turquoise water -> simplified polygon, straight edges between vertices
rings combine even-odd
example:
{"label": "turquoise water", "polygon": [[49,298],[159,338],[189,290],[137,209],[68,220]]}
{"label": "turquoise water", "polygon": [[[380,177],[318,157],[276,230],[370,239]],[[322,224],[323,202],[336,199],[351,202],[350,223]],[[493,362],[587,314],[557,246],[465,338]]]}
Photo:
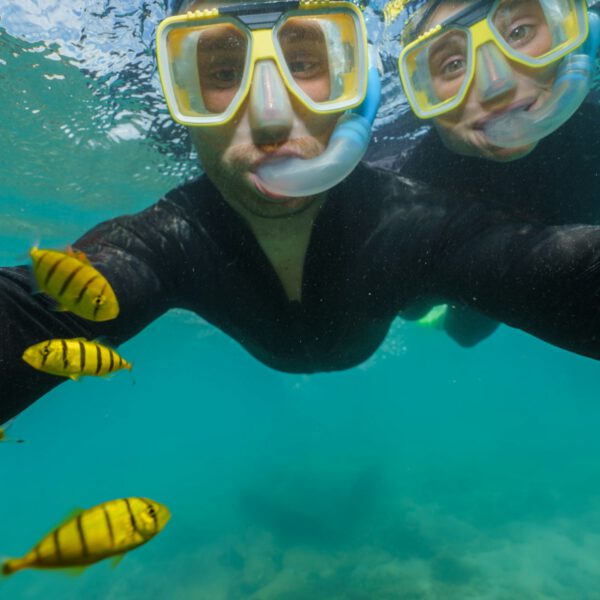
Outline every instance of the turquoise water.
{"label": "turquoise water", "polygon": [[338,375],[288,376],[267,369],[245,354],[234,342],[183,312],[166,316],[120,349],[134,364],[133,377],[120,373],[110,381],[70,382],[46,396],[14,421],[13,434],[28,438],[25,445],[3,445],[2,552],[21,554],[73,507],[85,507],[119,496],[145,495],[167,504],[174,516],[163,532],[149,544],[127,555],[117,569],[101,563],[75,579],[34,570],[17,574],[0,586],[1,597],[60,599],[331,599],[598,598],[600,537],[598,364],[556,349],[505,327],[477,350],[460,351],[439,333],[399,322],[379,353],[362,367]]}
{"label": "turquoise water", "polygon": [[[287,375],[265,368],[224,335],[189,313],[174,310],[119,349],[135,365],[132,373],[117,373],[109,380],[68,381],[17,417],[9,433],[27,440],[26,444],[1,444],[0,556],[22,555],[73,509],[124,496],[147,496],[168,505],[173,517],[161,535],[128,555],[115,570],[104,562],[75,577],[29,570],[0,581],[0,598],[59,600],[522,600],[591,600],[600,599],[600,408],[597,363],[553,347],[505,326],[474,350],[461,350],[440,332],[398,320],[378,353],[359,368],[340,373],[309,376]],[[155,96],[129,93],[117,108],[114,91],[130,84],[110,80],[108,67],[92,53],[85,59],[95,67],[93,77],[72,62],[78,49],[63,40],[57,57],[52,28],[60,13],[65,30],[78,9],[49,4],[37,20],[5,12],[13,4],[0,1],[4,23],[37,23],[36,27],[0,34],[0,81],[0,117],[2,168],[0,179],[0,256],[4,264],[19,264],[32,242],[61,247],[101,219],[142,208],[194,172],[184,144],[165,152],[160,136],[144,136],[159,129],[161,113],[149,110]]]}

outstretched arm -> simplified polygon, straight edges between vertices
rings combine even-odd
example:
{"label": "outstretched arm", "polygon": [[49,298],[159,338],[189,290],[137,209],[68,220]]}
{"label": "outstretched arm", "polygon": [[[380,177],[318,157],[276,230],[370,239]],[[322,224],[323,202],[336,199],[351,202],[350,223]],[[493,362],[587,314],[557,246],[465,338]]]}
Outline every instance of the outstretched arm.
{"label": "outstretched arm", "polygon": [[[391,176],[374,170],[369,179],[371,187],[381,190],[386,199],[377,218],[377,226],[360,256],[365,256],[365,277],[374,302],[391,312],[402,313],[412,308],[444,303],[470,306],[487,317],[523,330],[550,343],[583,355],[600,359],[600,227],[580,225],[548,226],[538,223],[519,222],[504,209],[464,197],[450,197],[414,180]],[[358,191],[368,197],[367,188]]]}
{"label": "outstretched arm", "polygon": [[177,262],[172,246],[174,242],[165,230],[173,220],[173,207],[167,202],[162,202],[136,215],[120,218],[102,224],[92,230],[74,244],[77,249],[84,251],[96,268],[108,279],[116,293],[120,306],[120,313],[116,320],[101,323],[84,320],[70,313],[53,311],[53,303],[45,294],[32,294],[32,278],[28,267],[0,268],[0,423],[5,422],[65,379],[34,370],[21,359],[23,352],[28,346],[47,339],[83,337],[89,339],[101,337],[116,347],[137,333],[166,310],[173,301],[172,289],[176,286]]}
{"label": "outstretched arm", "polygon": [[435,262],[434,280],[443,295],[477,309],[487,316],[528,332],[550,343],[600,360],[600,227],[578,225],[549,227],[535,224],[521,224],[512,222],[502,213],[477,204],[471,206],[467,203],[452,219],[450,227],[445,229],[445,239],[438,238],[434,254],[441,258]]}

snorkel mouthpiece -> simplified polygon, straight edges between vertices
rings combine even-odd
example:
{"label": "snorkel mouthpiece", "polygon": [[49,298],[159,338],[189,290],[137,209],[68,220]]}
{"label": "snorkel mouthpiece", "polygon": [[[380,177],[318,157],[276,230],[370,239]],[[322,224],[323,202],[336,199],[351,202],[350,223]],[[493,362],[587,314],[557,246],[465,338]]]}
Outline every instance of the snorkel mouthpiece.
{"label": "snorkel mouthpiece", "polygon": [[371,136],[371,130],[380,102],[381,90],[379,73],[376,62],[376,51],[369,46],[369,67],[366,97],[362,104],[340,118],[333,132],[325,151],[318,156],[311,159],[285,158],[270,161],[258,167],[257,174],[266,190],[271,193],[285,198],[316,195],[333,187],[349,175],[364,156]]}
{"label": "snorkel mouthpiece", "polygon": [[564,58],[559,67],[550,98],[539,108],[530,110],[518,109],[506,113],[488,122],[484,129],[486,135],[493,144],[499,147],[516,148],[534,143],[555,131],[575,113],[589,92],[596,68],[596,59],[600,42],[600,15],[591,11],[588,15],[589,23],[589,34],[585,44]]}

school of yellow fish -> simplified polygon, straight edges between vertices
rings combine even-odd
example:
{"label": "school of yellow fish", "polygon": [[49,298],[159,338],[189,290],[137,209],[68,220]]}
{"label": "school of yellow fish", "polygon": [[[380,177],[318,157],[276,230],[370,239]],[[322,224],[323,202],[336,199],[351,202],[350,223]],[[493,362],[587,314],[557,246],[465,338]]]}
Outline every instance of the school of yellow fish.
{"label": "school of yellow fish", "polygon": [[[162,504],[146,498],[132,497],[108,501],[88,509],[78,511],[43,538],[24,557],[7,559],[2,563],[1,572],[5,577],[26,568],[41,569],[83,568],[112,556],[116,563],[129,551],[146,543],[162,530],[170,518],[169,509]],[[119,305],[114,290],[104,276],[92,266],[85,254],[70,247],[64,252],[33,247],[30,252],[33,275],[39,291],[51,297],[56,303],[56,310],[69,311],[82,318],[95,321],[108,321],[119,315]],[[84,375],[103,376],[122,369],[131,370],[132,365],[111,348],[96,341],[75,338],[43,340],[25,349],[21,358],[30,366],[40,371],[77,380]],[[5,436],[11,422],[0,428],[0,442],[24,442]]]}
{"label": "school of yellow fish", "polygon": [[[33,274],[38,290],[51,297],[56,304],[56,310],[69,311],[82,318],[98,322],[115,319],[119,313],[119,305],[115,292],[108,281],[91,263],[85,253],[69,246],[65,251],[42,249],[34,247],[30,250]],[[80,338],[43,340],[25,349],[22,356],[23,360],[35,369],[54,375],[64,376],[77,381],[82,375],[103,376],[121,369],[131,370],[132,366],[111,348],[97,342]]]}

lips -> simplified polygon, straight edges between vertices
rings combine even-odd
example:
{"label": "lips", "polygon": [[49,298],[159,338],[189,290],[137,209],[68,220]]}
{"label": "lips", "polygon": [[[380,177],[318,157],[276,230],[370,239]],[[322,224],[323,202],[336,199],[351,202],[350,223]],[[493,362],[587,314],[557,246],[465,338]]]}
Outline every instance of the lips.
{"label": "lips", "polygon": [[290,197],[274,193],[266,189],[263,182],[257,174],[253,172],[250,172],[250,178],[256,189],[270,201],[281,202],[288,201]]}
{"label": "lips", "polygon": [[515,102],[497,111],[495,111],[485,117],[474,122],[473,129],[480,130],[484,130],[486,125],[491,121],[499,117],[505,116],[508,113],[513,112],[526,111],[530,110],[537,100],[529,98],[521,101]]}
{"label": "lips", "polygon": [[257,172],[261,167],[267,163],[277,162],[292,158],[303,158],[299,153],[289,149],[280,149],[278,151],[270,153],[254,161],[251,165],[249,171],[250,178],[256,189],[269,200],[279,203],[292,199],[291,197],[275,193],[268,190]]}

